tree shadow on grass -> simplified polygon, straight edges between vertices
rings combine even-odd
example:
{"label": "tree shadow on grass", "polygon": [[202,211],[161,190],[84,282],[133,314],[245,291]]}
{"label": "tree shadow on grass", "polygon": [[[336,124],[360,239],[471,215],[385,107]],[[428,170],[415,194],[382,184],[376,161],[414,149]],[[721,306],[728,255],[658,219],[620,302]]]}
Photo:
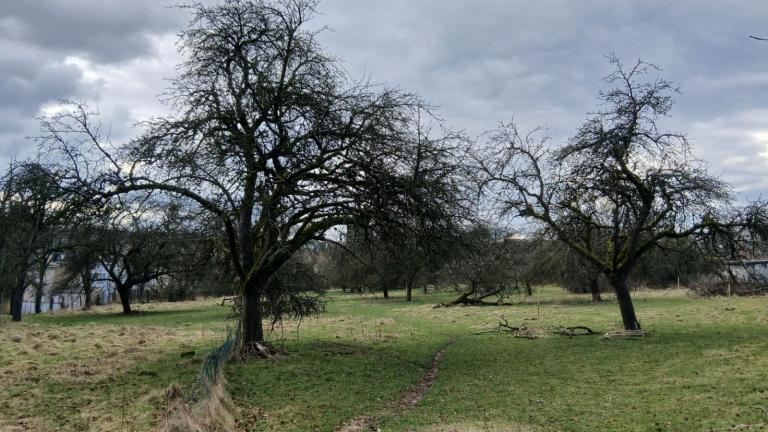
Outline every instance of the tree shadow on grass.
{"label": "tree shadow on grass", "polygon": [[227,307],[213,308],[209,306],[189,309],[136,311],[130,314],[124,314],[120,312],[109,313],[93,312],[36,315],[28,317],[28,321],[43,324],[51,324],[67,326],[89,324],[112,325],[126,325],[149,326],[153,325],[181,327],[198,324],[224,323],[231,310]]}

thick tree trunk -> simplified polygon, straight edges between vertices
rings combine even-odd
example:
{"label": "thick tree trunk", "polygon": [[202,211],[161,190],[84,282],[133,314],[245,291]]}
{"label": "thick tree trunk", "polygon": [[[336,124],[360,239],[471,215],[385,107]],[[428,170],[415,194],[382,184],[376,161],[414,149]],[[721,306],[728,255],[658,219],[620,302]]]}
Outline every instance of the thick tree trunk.
{"label": "thick tree trunk", "polygon": [[530,282],[526,281],[525,283],[526,293],[527,296],[532,296],[533,294],[532,288]]}
{"label": "thick tree trunk", "polygon": [[620,308],[625,331],[626,330],[640,330],[641,327],[636,317],[631,297],[627,278],[623,277],[619,277],[617,278],[612,278],[611,282],[614,288]]}
{"label": "thick tree trunk", "polygon": [[262,324],[263,314],[261,300],[261,296],[262,286],[257,285],[245,291],[243,298],[241,325],[242,325],[242,337],[243,345],[247,346],[250,344],[264,341],[264,334]]}
{"label": "thick tree trunk", "polygon": [[130,300],[131,287],[127,286],[118,286],[116,290],[120,298],[123,310],[123,314],[128,315],[132,313],[131,307]]}
{"label": "thick tree trunk", "polygon": [[601,302],[602,300],[600,293],[598,279],[594,278],[590,280],[590,292],[592,297],[592,301],[595,302]]}
{"label": "thick tree trunk", "polygon": [[406,299],[408,302],[412,301],[412,282],[410,281],[409,280],[406,284]]}
{"label": "thick tree trunk", "polygon": [[389,298],[389,294],[388,289],[386,283],[384,287],[382,287],[383,296],[386,300],[387,299]]}

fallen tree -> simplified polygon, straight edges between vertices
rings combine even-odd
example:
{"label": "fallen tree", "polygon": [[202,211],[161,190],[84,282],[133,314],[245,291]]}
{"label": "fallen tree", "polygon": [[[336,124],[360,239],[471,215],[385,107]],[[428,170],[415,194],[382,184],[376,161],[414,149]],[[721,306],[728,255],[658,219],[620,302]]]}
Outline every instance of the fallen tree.
{"label": "fallen tree", "polygon": [[600,333],[594,331],[590,328],[585,326],[557,326],[540,329],[536,329],[524,324],[518,326],[510,324],[507,318],[502,315],[496,328],[475,333],[477,335],[492,333],[511,333],[515,338],[535,339],[540,335],[546,333],[558,336],[567,336],[569,337],[580,336],[596,335]]}
{"label": "fallen tree", "polygon": [[[437,304],[432,308],[449,307],[459,305],[459,304],[477,306],[496,306],[502,304],[505,298],[508,298],[504,293],[506,287],[499,287],[492,291],[482,294],[478,294],[477,287],[473,287],[471,291],[460,294],[457,298],[449,302]],[[484,301],[484,299],[495,296],[498,298],[495,302]]]}

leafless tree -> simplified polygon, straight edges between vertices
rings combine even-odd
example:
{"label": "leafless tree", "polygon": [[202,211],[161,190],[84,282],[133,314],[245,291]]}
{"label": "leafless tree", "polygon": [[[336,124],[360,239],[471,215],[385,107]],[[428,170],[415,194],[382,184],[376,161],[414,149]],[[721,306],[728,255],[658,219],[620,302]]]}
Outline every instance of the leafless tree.
{"label": "leafless tree", "polygon": [[53,245],[50,240],[55,232],[69,219],[71,208],[67,203],[76,201],[66,198],[67,192],[62,186],[61,173],[51,167],[35,161],[13,162],[0,181],[2,203],[0,216],[3,233],[0,243],[0,278],[6,286],[4,290],[10,294],[13,321],[21,321],[24,293],[30,283],[28,275],[34,263],[36,256],[41,257],[46,268]]}
{"label": "leafless tree", "polygon": [[[516,273],[517,245],[506,230],[495,228],[486,224],[478,223],[463,231],[454,246],[451,258],[443,270],[444,280],[454,285],[460,293],[459,297],[441,306],[452,306],[460,304],[469,305],[494,305],[502,302],[516,281]],[[489,302],[486,298],[495,298],[497,301]]]}
{"label": "leafless tree", "polygon": [[707,172],[704,166],[692,156],[690,146],[684,135],[658,130],[657,120],[669,113],[677,88],[669,81],[662,79],[645,81],[646,74],[658,68],[641,60],[627,68],[614,56],[608,58],[616,70],[605,79],[611,88],[601,94],[604,108],[590,117],[566,145],[556,148],[549,145],[547,137],[540,131],[522,135],[515,124],[503,124],[490,135],[490,148],[476,160],[486,174],[485,191],[499,192],[499,202],[504,212],[536,221],[607,277],[616,293],[625,329],[640,329],[629,291],[628,278],[642,256],[665,240],[734,232],[751,224],[745,212],[730,212],[732,200],[729,186]]}
{"label": "leafless tree", "polygon": [[[127,146],[112,145],[100,131],[86,107],[76,103],[72,112],[44,119],[45,140],[59,149],[76,177],[85,179],[106,197],[138,191],[154,191],[185,197],[216,217],[226,236],[229,255],[243,298],[241,320],[242,351],[264,347],[264,300],[274,275],[296,252],[311,241],[322,240],[331,227],[360,224],[371,229],[404,220],[413,209],[411,195],[430,200],[426,184],[407,178],[405,157],[414,146],[413,133],[419,112],[424,112],[421,99],[396,88],[349,80],[337,60],[320,49],[315,31],[308,30],[306,24],[315,14],[316,1],[229,0],[214,6],[196,4],[188,8],[193,18],[188,28],[181,33],[179,45],[187,60],[179,66],[179,73],[164,98],[177,114],[147,122],[147,133]],[[100,160],[90,157],[98,152]]]}

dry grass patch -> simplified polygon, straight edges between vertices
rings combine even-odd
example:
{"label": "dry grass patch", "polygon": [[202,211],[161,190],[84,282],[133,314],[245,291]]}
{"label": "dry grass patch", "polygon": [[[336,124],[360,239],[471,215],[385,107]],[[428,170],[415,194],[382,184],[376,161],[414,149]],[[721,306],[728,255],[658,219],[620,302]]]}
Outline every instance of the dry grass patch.
{"label": "dry grass patch", "polygon": [[419,432],[543,432],[544,429],[529,425],[514,424],[495,422],[489,422],[485,423],[467,423],[443,425],[431,426],[426,428],[418,429]]}
{"label": "dry grass patch", "polygon": [[[157,424],[163,415],[163,398],[147,398],[155,389],[164,389],[168,374],[197,372],[204,351],[199,346],[210,346],[221,340],[222,334],[192,326],[171,327],[158,325],[144,326],[142,316],[113,319],[127,319],[138,325],[111,325],[112,317],[106,317],[114,307],[103,307],[91,312],[65,312],[54,318],[30,319],[25,322],[0,325],[0,357],[0,388],[4,389],[0,402],[0,431],[21,427],[25,430],[123,430],[146,430],[138,425]],[[168,304],[169,310],[181,310],[183,304]],[[195,356],[182,358],[179,353],[195,351]]]}

